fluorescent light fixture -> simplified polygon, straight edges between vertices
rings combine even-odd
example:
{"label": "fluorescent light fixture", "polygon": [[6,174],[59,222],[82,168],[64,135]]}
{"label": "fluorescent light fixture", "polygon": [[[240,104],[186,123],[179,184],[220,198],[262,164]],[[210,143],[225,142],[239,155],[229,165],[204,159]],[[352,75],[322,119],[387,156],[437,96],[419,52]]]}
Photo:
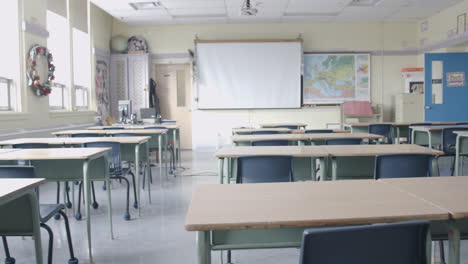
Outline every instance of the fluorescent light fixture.
{"label": "fluorescent light fixture", "polygon": [[147,10],[156,9],[162,6],[160,2],[150,1],[152,2],[137,2],[129,3],[130,6],[136,10]]}
{"label": "fluorescent light fixture", "polygon": [[282,16],[291,17],[334,17],[339,15],[341,13],[336,12],[330,13],[298,13],[290,12],[286,12],[282,14],[284,15]]}

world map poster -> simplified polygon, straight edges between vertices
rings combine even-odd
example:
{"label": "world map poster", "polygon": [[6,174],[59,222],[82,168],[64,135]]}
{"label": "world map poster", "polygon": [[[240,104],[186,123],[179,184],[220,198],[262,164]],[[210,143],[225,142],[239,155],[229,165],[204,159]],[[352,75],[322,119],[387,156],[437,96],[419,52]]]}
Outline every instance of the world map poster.
{"label": "world map poster", "polygon": [[370,54],[304,54],[304,61],[303,88],[303,104],[332,103],[340,103],[346,101],[370,101]]}

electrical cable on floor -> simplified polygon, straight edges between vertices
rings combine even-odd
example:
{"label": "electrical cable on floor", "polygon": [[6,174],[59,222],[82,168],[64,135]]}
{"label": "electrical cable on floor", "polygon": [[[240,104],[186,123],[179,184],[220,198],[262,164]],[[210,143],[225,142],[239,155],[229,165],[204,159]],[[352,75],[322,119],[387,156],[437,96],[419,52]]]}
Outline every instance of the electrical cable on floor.
{"label": "electrical cable on floor", "polygon": [[[215,172],[205,171],[207,172],[200,172],[184,174],[183,172],[191,170],[189,169],[191,168],[180,167],[178,168],[176,168],[175,173],[173,170],[173,174],[176,178],[177,176],[188,177],[205,176],[217,176],[217,173]],[[182,171],[179,171],[180,170]]]}

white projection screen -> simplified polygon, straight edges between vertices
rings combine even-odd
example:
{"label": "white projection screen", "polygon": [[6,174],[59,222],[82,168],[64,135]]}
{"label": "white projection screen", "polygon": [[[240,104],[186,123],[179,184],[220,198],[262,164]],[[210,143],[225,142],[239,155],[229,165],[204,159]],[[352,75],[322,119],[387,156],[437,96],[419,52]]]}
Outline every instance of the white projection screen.
{"label": "white projection screen", "polygon": [[248,109],[261,108],[265,109],[278,108],[301,108],[301,86],[302,42],[297,41],[281,42],[197,42],[196,50],[198,73],[196,102],[198,101],[198,109]]}

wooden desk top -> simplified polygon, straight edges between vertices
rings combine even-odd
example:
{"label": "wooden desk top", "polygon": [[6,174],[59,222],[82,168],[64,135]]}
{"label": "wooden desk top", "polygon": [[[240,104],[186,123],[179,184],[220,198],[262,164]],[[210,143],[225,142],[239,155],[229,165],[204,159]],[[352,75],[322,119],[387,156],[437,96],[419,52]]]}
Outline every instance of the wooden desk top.
{"label": "wooden desk top", "polygon": [[9,199],[16,195],[29,189],[35,188],[44,182],[45,182],[45,179],[41,178],[24,179],[12,178],[3,178],[1,179],[0,180],[0,203]]}
{"label": "wooden desk top", "polygon": [[452,176],[450,177],[440,177],[418,178],[394,179],[386,179],[378,180],[414,195],[418,197],[450,212],[453,219],[461,219],[468,218],[468,176],[460,176],[456,177]]}
{"label": "wooden desk top", "polygon": [[147,136],[143,136],[139,137],[84,137],[86,138],[76,137],[77,138],[72,137],[46,138],[22,138],[14,139],[10,140],[0,141],[0,146],[9,146],[17,144],[32,143],[45,143],[51,145],[63,145],[82,144],[92,142],[104,141],[109,142],[118,142],[124,144],[139,144],[147,141],[151,138]]}
{"label": "wooden desk top", "polygon": [[410,128],[414,130],[432,131],[437,131],[442,130],[446,128],[468,128],[468,125],[434,125],[430,126],[411,126]]}
{"label": "wooden desk top", "polygon": [[387,154],[422,154],[443,155],[444,152],[424,147],[418,145],[408,144],[381,144],[379,145],[323,145],[324,149],[328,152],[330,156],[340,157],[359,156],[373,156]]}
{"label": "wooden desk top", "polygon": [[216,152],[215,155],[218,158],[223,158],[230,157],[228,158],[247,156],[280,156],[284,155],[296,157],[324,157],[328,156],[328,152],[321,146],[260,146],[238,146],[240,147],[232,146],[223,147]]}
{"label": "wooden desk top", "polygon": [[364,123],[343,123],[344,126],[353,126],[357,127],[361,126],[361,127],[365,126],[369,126],[371,124],[389,124],[395,126],[408,126],[415,123],[429,123],[433,125],[454,125],[461,122],[465,122],[463,121],[448,121],[444,122],[442,121],[434,122],[426,121],[422,121],[420,122],[382,122],[372,123],[368,122]]}
{"label": "wooden desk top", "polygon": [[163,127],[167,129],[176,129],[180,128],[180,125],[166,124],[147,124],[145,125],[124,125],[104,126],[97,126],[89,127],[86,129],[91,130],[104,130],[104,128],[110,128],[123,127],[125,130],[130,129],[144,129],[148,127]]}
{"label": "wooden desk top", "polygon": [[454,131],[454,133],[463,137],[464,137],[468,136],[468,131]]}
{"label": "wooden desk top", "polygon": [[272,123],[268,124],[259,124],[258,126],[262,128],[270,128],[280,126],[294,126],[305,127],[308,125],[304,123],[273,123],[275,124]]}
{"label": "wooden desk top", "polygon": [[235,135],[231,137],[233,142],[249,142],[265,140],[325,140],[330,139],[351,138],[374,139],[379,139],[384,137],[380,135],[371,134],[367,133],[317,133],[315,134],[278,134],[256,135]]}
{"label": "wooden desk top", "polygon": [[17,150],[1,154],[0,156],[0,160],[68,160],[73,159],[80,160],[93,159],[100,156],[104,155],[104,153],[111,150],[110,148],[47,148],[45,149],[17,149]]}
{"label": "wooden desk top", "polygon": [[0,149],[0,155],[14,151],[17,151],[17,149]]}
{"label": "wooden desk top", "polygon": [[163,134],[167,132],[167,129],[127,129],[123,130],[72,130],[68,130],[51,133],[54,135],[70,135],[84,133],[93,133],[105,135],[111,135],[121,133],[132,133],[145,135],[156,134]]}
{"label": "wooden desk top", "polygon": [[318,182],[283,183],[235,184],[227,184],[197,185],[192,197],[191,204],[186,219],[185,229],[189,231],[274,228],[330,226],[364,224],[413,220],[449,220],[449,213],[443,209],[390,186],[374,180],[356,180],[352,181]]}
{"label": "wooden desk top", "polygon": [[233,133],[247,133],[265,131],[274,131],[278,132],[289,133],[296,130],[292,130],[287,128],[234,128],[232,129]]}

